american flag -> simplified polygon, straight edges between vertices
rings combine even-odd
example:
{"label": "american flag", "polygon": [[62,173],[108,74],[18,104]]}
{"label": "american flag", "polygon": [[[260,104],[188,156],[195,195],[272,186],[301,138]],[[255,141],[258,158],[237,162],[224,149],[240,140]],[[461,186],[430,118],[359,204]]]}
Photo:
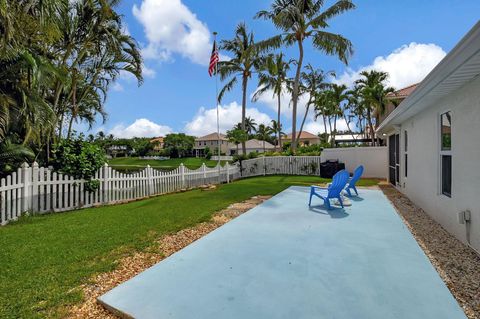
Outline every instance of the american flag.
{"label": "american flag", "polygon": [[219,57],[216,41],[214,41],[213,46],[208,72],[210,76],[210,77],[215,73],[217,64],[219,61]]}

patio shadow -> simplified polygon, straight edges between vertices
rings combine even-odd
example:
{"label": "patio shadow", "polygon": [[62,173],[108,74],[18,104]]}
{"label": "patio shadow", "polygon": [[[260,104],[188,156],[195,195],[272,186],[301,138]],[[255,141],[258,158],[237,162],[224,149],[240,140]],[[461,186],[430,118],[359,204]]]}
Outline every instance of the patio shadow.
{"label": "patio shadow", "polygon": [[315,213],[324,215],[328,215],[333,219],[339,219],[348,217],[349,215],[343,208],[339,208],[335,207],[331,210],[327,210],[324,206],[325,205],[319,205],[317,206],[310,206],[309,210]]}
{"label": "patio shadow", "polygon": [[364,198],[356,196],[351,196],[353,197],[348,197],[348,199],[355,202],[359,202],[364,201]]}

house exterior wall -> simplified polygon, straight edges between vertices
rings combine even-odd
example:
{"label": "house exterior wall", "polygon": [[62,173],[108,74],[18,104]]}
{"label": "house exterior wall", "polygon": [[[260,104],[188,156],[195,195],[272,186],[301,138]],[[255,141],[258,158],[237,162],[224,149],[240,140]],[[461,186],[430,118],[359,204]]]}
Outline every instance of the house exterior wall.
{"label": "house exterior wall", "polygon": [[[320,144],[320,138],[302,138],[298,140],[299,145],[315,145]],[[282,143],[289,142],[291,142],[291,138],[284,137],[283,139],[282,137]]]}
{"label": "house exterior wall", "polygon": [[[194,149],[194,153],[198,154],[202,153],[203,155],[203,150],[208,147],[211,151],[217,149],[218,145],[219,145],[217,140],[196,140],[195,142]],[[231,146],[228,142],[229,141],[222,140],[220,144],[220,149],[222,153],[228,153]]]}
{"label": "house exterior wall", "polygon": [[[480,250],[480,78],[477,77],[468,84],[454,92],[434,105],[402,123],[398,129],[400,133],[400,182],[399,189],[447,230],[465,243],[469,242],[474,249]],[[447,111],[452,111],[452,194],[451,198],[441,194],[440,131],[440,115]],[[466,225],[458,223],[458,213],[465,210],[471,210],[471,223]],[[408,176],[405,178],[405,130],[408,134]],[[471,237],[467,241],[467,227]]]}

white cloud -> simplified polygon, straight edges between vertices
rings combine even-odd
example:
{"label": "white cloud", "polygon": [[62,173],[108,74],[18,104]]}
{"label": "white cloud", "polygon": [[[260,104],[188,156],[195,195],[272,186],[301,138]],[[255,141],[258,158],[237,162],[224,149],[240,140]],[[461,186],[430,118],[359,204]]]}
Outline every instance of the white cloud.
{"label": "white cloud", "polygon": [[[216,108],[208,109],[201,107],[193,119],[185,125],[184,131],[188,134],[196,136],[203,136],[217,131],[217,113]],[[220,106],[219,110],[220,126],[220,131],[224,133],[232,128],[233,126],[241,121],[241,113],[242,107],[236,102],[232,102],[230,105]],[[247,108],[246,112],[247,116],[253,118],[257,124],[270,124],[271,118],[266,114],[261,112],[255,108]]]}
{"label": "white cloud", "polygon": [[389,74],[388,84],[394,88],[399,89],[422,81],[435,66],[445,57],[446,53],[442,48],[435,44],[424,44],[412,42],[408,45],[404,45],[385,57],[381,56],[375,58],[372,64],[355,71],[351,69],[347,70],[344,74],[337,78],[336,82],[345,84],[351,86],[360,76],[360,72],[373,69],[386,72]]}
{"label": "white cloud", "polygon": [[150,68],[144,64],[142,66],[142,73],[144,77],[149,78],[155,78],[156,74],[156,72],[155,70]]}
{"label": "white cloud", "polygon": [[121,138],[146,137],[164,136],[167,134],[172,133],[172,129],[170,127],[157,124],[147,119],[143,118],[141,119],[137,119],[135,122],[128,126],[126,126],[123,124],[118,124],[107,133],[112,134],[116,137]]}
{"label": "white cloud", "polygon": [[210,32],[206,24],[201,21],[183,4],[181,0],[143,0],[140,6],[133,5],[133,13],[136,18],[144,27],[145,33],[148,40],[148,44],[143,51],[143,55],[145,59],[155,59],[161,61],[171,61],[174,54],[179,54],[191,60],[192,62],[203,65],[208,65],[211,49]]}
{"label": "white cloud", "polygon": [[111,88],[113,91],[120,92],[124,90],[124,87],[117,81],[116,81],[112,83]]}
{"label": "white cloud", "polygon": [[[303,130],[311,133],[314,134],[324,133],[325,131],[325,127],[321,118],[320,118],[316,120],[318,121],[313,121],[313,120],[306,122]],[[348,130],[346,123],[344,119],[338,119],[337,122],[337,128],[336,126],[337,131],[344,131]],[[327,132],[329,132],[329,126],[327,121]],[[353,125],[351,125],[352,130],[353,129]],[[333,128],[333,124],[332,122],[332,126]]]}

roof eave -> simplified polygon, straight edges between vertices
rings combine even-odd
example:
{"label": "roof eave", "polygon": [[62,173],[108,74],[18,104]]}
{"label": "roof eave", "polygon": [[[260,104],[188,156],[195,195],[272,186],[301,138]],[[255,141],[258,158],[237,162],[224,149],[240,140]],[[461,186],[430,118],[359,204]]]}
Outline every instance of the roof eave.
{"label": "roof eave", "polygon": [[[437,65],[408,97],[383,121],[376,131],[379,134],[385,133],[391,130],[394,125],[398,125],[403,121],[423,110],[442,97],[441,92],[441,84],[444,84],[444,89],[445,95],[452,91],[457,89],[475,77],[465,78],[463,83],[457,81],[449,87],[447,87],[447,80],[462,66],[477,55],[480,55],[480,22],[477,22],[475,25],[441,62]],[[425,101],[427,96],[431,99],[427,102]],[[437,89],[434,96],[431,92]]]}

